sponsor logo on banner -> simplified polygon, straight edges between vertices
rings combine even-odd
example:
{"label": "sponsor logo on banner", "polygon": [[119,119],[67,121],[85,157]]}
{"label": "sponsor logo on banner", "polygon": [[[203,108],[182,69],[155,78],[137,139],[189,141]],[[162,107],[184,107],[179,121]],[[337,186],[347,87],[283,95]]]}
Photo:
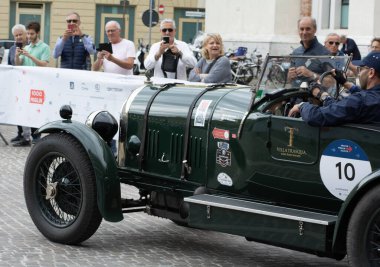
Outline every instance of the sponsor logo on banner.
{"label": "sponsor logo on banner", "polygon": [[43,90],[30,89],[30,103],[39,104],[43,104],[45,100],[45,94]]}
{"label": "sponsor logo on banner", "polygon": [[217,144],[218,148],[216,151],[216,163],[221,166],[224,167],[231,166],[231,153],[229,150],[229,144],[225,142],[218,142]]}
{"label": "sponsor logo on banner", "polygon": [[212,132],[213,138],[216,139],[229,140],[229,130],[220,129],[218,128],[214,128]]}

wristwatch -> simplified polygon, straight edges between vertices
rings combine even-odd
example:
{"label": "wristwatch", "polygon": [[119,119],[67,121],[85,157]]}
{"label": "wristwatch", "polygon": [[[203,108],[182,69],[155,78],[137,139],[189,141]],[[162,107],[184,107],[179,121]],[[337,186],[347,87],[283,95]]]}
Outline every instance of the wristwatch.
{"label": "wristwatch", "polygon": [[304,102],[300,102],[298,105],[298,109],[301,110],[301,107],[306,103]]}
{"label": "wristwatch", "polygon": [[329,97],[330,97],[328,93],[324,94],[322,93],[320,97],[319,98],[321,102],[323,102]]}

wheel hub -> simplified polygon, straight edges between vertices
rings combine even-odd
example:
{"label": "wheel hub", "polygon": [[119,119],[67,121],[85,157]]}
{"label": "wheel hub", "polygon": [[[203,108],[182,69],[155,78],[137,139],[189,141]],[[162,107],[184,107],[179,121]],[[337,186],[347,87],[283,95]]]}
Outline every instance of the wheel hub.
{"label": "wheel hub", "polygon": [[58,182],[53,182],[55,183],[51,183],[47,185],[46,190],[46,198],[47,200],[55,198],[57,194],[57,186]]}

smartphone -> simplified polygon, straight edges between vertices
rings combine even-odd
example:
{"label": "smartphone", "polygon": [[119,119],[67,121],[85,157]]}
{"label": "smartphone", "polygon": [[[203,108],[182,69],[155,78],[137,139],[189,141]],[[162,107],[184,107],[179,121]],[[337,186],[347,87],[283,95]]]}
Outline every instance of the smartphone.
{"label": "smartphone", "polygon": [[75,26],[75,24],[69,24],[67,25],[69,30],[73,31]]}
{"label": "smartphone", "polygon": [[168,36],[164,36],[162,39],[164,43],[169,43],[170,37]]}
{"label": "smartphone", "polygon": [[112,54],[113,52],[112,48],[112,44],[110,43],[99,43],[99,47],[95,49],[98,51],[102,51],[103,50],[107,51]]}
{"label": "smartphone", "polygon": [[21,42],[16,42],[16,47],[20,48],[21,50],[23,47],[23,43]]}

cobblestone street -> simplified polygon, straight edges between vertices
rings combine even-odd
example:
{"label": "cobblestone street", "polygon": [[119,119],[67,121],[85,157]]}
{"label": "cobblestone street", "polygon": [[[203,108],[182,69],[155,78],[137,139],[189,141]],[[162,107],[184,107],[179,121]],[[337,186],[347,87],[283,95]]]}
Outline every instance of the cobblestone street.
{"label": "cobblestone street", "polygon": [[[144,213],[132,213],[124,215],[124,220],[118,223],[110,223],[103,221],[100,227],[94,235],[80,246],[71,246],[52,243],[42,236],[32,222],[26,208],[23,192],[23,169],[30,147],[15,148],[10,145],[6,146],[0,138],[0,228],[0,266],[34,266],[82,266],[189,266],[261,266],[266,267],[303,266],[347,266],[347,259],[340,262],[303,253],[247,241],[242,237],[210,231],[206,231],[178,226],[169,220],[150,216]],[[8,141],[16,135],[16,127],[0,125],[0,131]]]}

